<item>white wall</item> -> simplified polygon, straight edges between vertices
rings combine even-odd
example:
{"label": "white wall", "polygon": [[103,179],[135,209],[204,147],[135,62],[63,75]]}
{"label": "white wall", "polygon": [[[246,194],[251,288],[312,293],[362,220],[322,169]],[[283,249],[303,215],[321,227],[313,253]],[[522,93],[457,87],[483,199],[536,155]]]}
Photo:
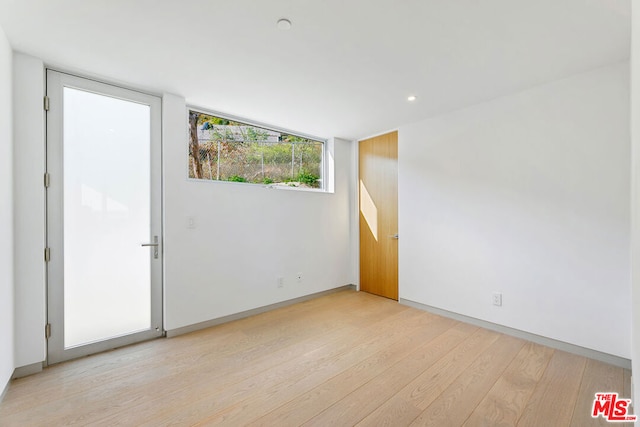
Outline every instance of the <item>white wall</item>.
{"label": "white wall", "polygon": [[[165,219],[165,329],[170,330],[352,283],[353,275],[350,259],[350,211],[351,143],[339,139],[334,140],[335,168],[335,194],[269,189],[255,185],[187,180],[188,154],[186,125],[187,121],[185,100],[177,96],[165,95],[163,102],[163,119]],[[187,217],[195,217],[196,229],[187,229]],[[285,277],[285,287],[277,288],[277,276]],[[303,272],[303,283],[296,283],[296,272]]]}
{"label": "white wall", "polygon": [[[630,336],[631,319],[629,253],[630,246],[629,83],[628,63],[620,63],[428,120],[399,128],[399,169],[400,297],[427,305],[626,358],[631,357]],[[493,290],[503,293],[503,307],[495,307],[490,303]]]}
{"label": "white wall", "polygon": [[14,298],[13,251],[13,200],[12,131],[13,127],[12,116],[12,50],[1,27],[0,30],[0,237],[0,290],[0,396],[14,371],[14,319],[13,304]]}
{"label": "white wall", "polygon": [[[632,216],[632,228],[631,232],[632,246],[632,301],[633,307],[632,340],[632,364],[634,397],[640,393],[640,7],[632,3],[632,30],[631,53],[631,146],[632,154],[631,158],[632,170],[631,190],[632,200],[631,212]],[[635,401],[635,407],[640,407]]]}
{"label": "white wall", "polygon": [[41,60],[16,52],[13,57],[14,95],[14,195],[15,241],[15,330],[16,342],[15,363],[16,367],[23,367],[44,361],[46,348],[44,336],[45,316],[45,266],[43,255],[45,244],[45,197],[43,183],[43,174],[45,169],[44,114],[43,107],[44,85],[43,64]]}

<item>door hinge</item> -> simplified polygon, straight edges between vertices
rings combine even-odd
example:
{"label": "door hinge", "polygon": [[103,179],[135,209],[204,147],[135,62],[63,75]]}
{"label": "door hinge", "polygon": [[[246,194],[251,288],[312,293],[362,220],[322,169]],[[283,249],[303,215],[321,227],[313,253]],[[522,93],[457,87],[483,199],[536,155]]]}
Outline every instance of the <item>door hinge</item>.
{"label": "door hinge", "polygon": [[45,111],[49,111],[50,107],[50,98],[47,96],[45,96],[44,99],[44,105],[43,103],[44,109]]}
{"label": "door hinge", "polygon": [[45,188],[49,188],[50,184],[50,175],[49,173],[45,173],[44,176],[44,184]]}
{"label": "door hinge", "polygon": [[45,338],[48,339],[51,337],[51,324],[49,323],[48,322],[45,326]]}
{"label": "door hinge", "polygon": [[44,258],[45,262],[49,262],[51,258],[50,253],[50,247],[49,249],[48,247],[44,249]]}

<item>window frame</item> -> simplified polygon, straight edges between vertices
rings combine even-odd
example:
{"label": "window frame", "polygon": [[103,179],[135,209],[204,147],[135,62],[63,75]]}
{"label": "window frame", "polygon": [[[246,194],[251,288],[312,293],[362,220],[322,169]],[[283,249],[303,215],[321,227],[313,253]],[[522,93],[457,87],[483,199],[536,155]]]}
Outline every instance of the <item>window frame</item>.
{"label": "window frame", "polygon": [[[186,112],[187,142],[186,147],[187,159],[186,166],[187,178],[189,181],[202,182],[209,182],[229,184],[237,184],[241,185],[248,184],[254,187],[258,187],[290,191],[298,191],[320,193],[331,193],[329,182],[329,171],[328,158],[329,140],[327,139],[275,126],[233,115],[190,105],[186,105]],[[239,182],[211,179],[195,178],[190,176],[189,145],[189,114],[192,112],[212,116],[264,129],[311,140],[322,144],[320,170],[322,175],[319,179],[320,186],[317,188],[285,186],[279,185],[248,182]]]}

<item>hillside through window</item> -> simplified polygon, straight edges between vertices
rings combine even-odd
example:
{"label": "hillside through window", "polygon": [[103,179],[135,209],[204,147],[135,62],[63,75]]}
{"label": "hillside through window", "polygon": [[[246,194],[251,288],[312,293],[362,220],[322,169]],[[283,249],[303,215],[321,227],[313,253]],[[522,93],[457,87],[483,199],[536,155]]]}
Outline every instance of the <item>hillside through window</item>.
{"label": "hillside through window", "polygon": [[277,186],[319,189],[323,187],[323,158],[324,146],[323,142],[241,122],[190,110],[189,115],[189,177],[196,179],[253,183]]}

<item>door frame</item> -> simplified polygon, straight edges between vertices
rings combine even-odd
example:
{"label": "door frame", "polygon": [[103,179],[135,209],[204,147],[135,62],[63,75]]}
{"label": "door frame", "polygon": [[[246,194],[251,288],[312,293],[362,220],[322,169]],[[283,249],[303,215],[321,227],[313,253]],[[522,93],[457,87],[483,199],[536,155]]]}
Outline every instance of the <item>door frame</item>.
{"label": "door frame", "polygon": [[[46,365],[52,364],[159,337],[165,335],[163,307],[164,292],[163,279],[164,260],[163,255],[163,237],[164,225],[162,143],[162,100],[159,96],[124,87],[114,84],[68,73],[46,66],[45,71],[45,182],[45,243],[50,256],[46,263],[45,288],[47,326],[46,331]],[[150,195],[151,217],[151,227],[149,241],[157,234],[159,241],[158,258],[154,259],[152,250],[148,250],[151,261],[151,324],[149,330],[129,334],[64,350],[64,292],[54,292],[54,288],[63,290],[63,255],[63,164],[63,103],[62,92],[64,87],[69,87],[142,104],[150,106],[150,141],[151,145],[150,158],[151,165],[150,170],[152,187]],[[57,209],[52,209],[52,203],[58,203]],[[59,91],[54,96],[53,91]]]}

